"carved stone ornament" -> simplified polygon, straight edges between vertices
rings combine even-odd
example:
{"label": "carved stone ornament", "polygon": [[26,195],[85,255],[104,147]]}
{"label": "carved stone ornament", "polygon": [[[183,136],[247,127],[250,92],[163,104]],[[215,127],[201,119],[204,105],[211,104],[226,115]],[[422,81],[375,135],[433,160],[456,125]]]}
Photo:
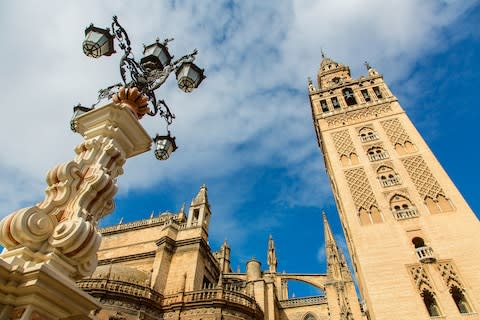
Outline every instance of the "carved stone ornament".
{"label": "carved stone ornament", "polygon": [[140,92],[137,87],[129,88],[121,87],[118,92],[112,96],[112,102],[123,105],[133,112],[135,116],[140,120],[145,114],[149,112],[148,104],[149,98],[144,94]]}
{"label": "carved stone ornament", "polygon": [[26,248],[37,255],[41,255],[46,262],[49,256],[54,255],[59,256],[76,270],[73,273],[67,269],[60,270],[73,279],[90,275],[97,266],[97,251],[102,238],[96,229],[98,221],[114,209],[113,197],[117,191],[116,178],[124,172],[122,168],[127,158],[149,150],[151,142],[150,138],[133,114],[121,104],[109,104],[103,107],[88,112],[77,118],[78,132],[84,136],[85,140],[75,148],[76,158],[71,161],[56,166],[49,171],[46,178],[47,185],[45,199],[38,204],[13,212],[0,222],[0,242],[6,249],[0,257],[11,257],[16,249]]}

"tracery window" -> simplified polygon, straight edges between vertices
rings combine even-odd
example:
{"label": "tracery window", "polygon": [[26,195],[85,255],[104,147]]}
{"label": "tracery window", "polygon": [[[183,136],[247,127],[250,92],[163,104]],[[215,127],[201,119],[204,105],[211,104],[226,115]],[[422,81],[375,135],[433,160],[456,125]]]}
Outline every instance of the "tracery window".
{"label": "tracery window", "polygon": [[440,316],[440,310],[436,301],[434,294],[430,291],[426,289],[424,289],[421,294],[422,297],[428,313],[430,317],[433,317]]}
{"label": "tracery window", "polygon": [[452,285],[449,291],[460,313],[471,313],[472,311],[471,307],[466,299],[462,289],[454,285]]}

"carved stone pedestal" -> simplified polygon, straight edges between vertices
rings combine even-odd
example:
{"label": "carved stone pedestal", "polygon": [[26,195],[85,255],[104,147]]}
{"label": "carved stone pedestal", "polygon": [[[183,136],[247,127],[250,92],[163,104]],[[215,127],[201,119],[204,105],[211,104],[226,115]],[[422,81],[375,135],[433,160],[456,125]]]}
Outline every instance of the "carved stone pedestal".
{"label": "carved stone pedestal", "polygon": [[96,230],[97,222],[114,209],[113,197],[117,191],[116,178],[123,173],[123,165],[127,158],[150,150],[151,140],[130,108],[121,103],[117,104],[112,103],[103,107],[93,110],[78,117],[75,123],[76,131],[84,136],[85,141],[75,148],[76,156],[74,160],[56,166],[47,173],[46,198],[34,206],[17,210],[0,221],[0,242],[5,248],[0,257],[0,319],[89,319],[91,311],[99,308],[98,303],[75,285],[75,280],[90,275],[98,265],[96,255],[101,239],[100,235]]}

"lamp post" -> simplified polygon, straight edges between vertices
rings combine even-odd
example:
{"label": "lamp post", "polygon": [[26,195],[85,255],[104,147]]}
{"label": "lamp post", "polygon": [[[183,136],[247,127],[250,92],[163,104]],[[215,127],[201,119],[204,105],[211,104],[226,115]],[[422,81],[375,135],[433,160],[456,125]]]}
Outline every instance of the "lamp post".
{"label": "lamp post", "polygon": [[[98,302],[75,285],[75,280],[92,274],[97,265],[97,253],[102,237],[96,230],[99,220],[114,210],[113,197],[117,191],[117,177],[123,173],[123,166],[128,158],[150,150],[152,141],[155,145],[154,152],[157,159],[166,161],[177,148],[175,140],[168,130],[166,135],[156,135],[152,140],[139,121],[144,115],[161,116],[169,126],[175,117],[164,101],[156,99],[155,92],[165,81],[171,73],[175,72],[179,88],[187,93],[198,87],[205,77],[202,70],[193,63],[197,50],[174,61],[167,48],[170,39],[145,46],[144,55],[138,63],[131,52],[129,36],[114,16],[111,30],[98,28],[92,25],[86,29],[83,50],[87,56],[97,58],[114,54],[115,40],[123,53],[120,63],[120,72],[122,83],[112,85],[99,91],[98,102],[91,107],[75,106],[70,128],[84,137],[84,141],[75,148],[76,157],[72,160],[54,167],[47,173],[47,185],[45,199],[38,204],[17,210],[0,221],[0,243],[6,248],[0,255],[0,319],[90,319],[90,311],[101,307]],[[104,105],[98,106],[103,99],[110,100]]]}
{"label": "lamp post", "polygon": [[[168,43],[174,39],[166,39],[161,43],[157,37],[155,42],[144,47],[143,56],[138,63],[133,56],[128,35],[124,28],[120,25],[115,15],[111,25],[112,35],[109,29],[96,28],[93,24],[85,29],[85,39],[83,43],[83,53],[89,57],[98,58],[105,56],[109,56],[115,53],[114,40],[117,40],[123,55],[120,61],[120,73],[123,83],[115,84],[99,91],[98,103],[105,98],[112,98],[117,103],[123,103],[127,101],[126,106],[140,119],[146,114],[151,116],[160,115],[167,122],[167,127],[172,123],[175,116],[163,100],[156,100],[155,91],[162,86],[171,73],[175,73],[177,80],[178,87],[186,93],[191,92],[205,79],[204,70],[198,67],[194,62],[197,50],[178,59],[174,60],[168,49]],[[168,130],[168,135],[158,135],[154,138],[156,159],[166,160],[177,147]],[[160,156],[157,151],[167,144],[175,146],[165,150],[170,153]],[[75,120],[77,116],[79,107],[74,107],[74,116],[71,122],[71,127],[75,132]],[[128,98],[129,93],[136,95],[134,99]],[[144,104],[139,104],[135,99],[139,99]]]}

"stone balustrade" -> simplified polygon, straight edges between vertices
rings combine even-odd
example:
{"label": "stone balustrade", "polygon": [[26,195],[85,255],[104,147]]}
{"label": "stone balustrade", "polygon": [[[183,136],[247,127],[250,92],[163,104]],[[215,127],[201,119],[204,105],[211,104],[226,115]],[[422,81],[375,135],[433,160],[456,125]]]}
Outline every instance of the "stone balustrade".
{"label": "stone balustrade", "polygon": [[[150,227],[155,226],[164,226],[171,225],[175,227],[179,230],[182,230],[187,228],[186,222],[179,220],[178,215],[167,214],[169,215],[162,215],[158,217],[147,219],[126,223],[119,224],[98,229],[101,234],[110,234],[124,231]],[[196,224],[192,224],[192,228],[196,226]]]}
{"label": "stone balustrade", "polygon": [[398,210],[394,210],[393,212],[394,216],[397,220],[403,220],[408,219],[415,218],[419,216],[417,209],[414,207],[410,207],[410,208]]}
{"label": "stone balustrade", "polygon": [[158,292],[148,287],[141,284],[118,280],[98,278],[91,278],[77,281],[77,286],[93,296],[102,296],[104,292],[109,292],[144,298],[157,303],[159,307],[167,307],[176,304],[182,304],[187,305],[192,303],[196,303],[216,301],[223,301],[228,303],[232,303],[246,307],[257,313],[262,313],[253,298],[245,294],[244,290],[235,286],[225,285],[225,287],[209,288],[195,291],[181,292],[164,296]]}
{"label": "stone balustrade", "polygon": [[384,179],[380,179],[380,182],[383,187],[395,186],[396,185],[400,184],[400,180],[397,175],[393,177]]}
{"label": "stone balustrade", "polygon": [[418,258],[420,262],[425,263],[431,262],[435,261],[435,258],[433,250],[430,246],[424,246],[416,248],[416,253]]}
{"label": "stone balustrade", "polygon": [[315,305],[327,303],[326,297],[322,296],[309,296],[311,297],[294,298],[286,300],[283,300],[279,301],[280,304],[282,308],[298,307],[303,306]]}
{"label": "stone balustrade", "polygon": [[360,135],[360,138],[361,142],[365,142],[372,141],[380,139],[379,138],[377,134],[369,134],[367,135]]}
{"label": "stone balustrade", "polygon": [[126,295],[141,297],[160,303],[162,302],[163,298],[161,294],[154,290],[141,284],[118,280],[108,279],[83,279],[78,281],[77,282],[77,286],[87,292],[92,294],[93,292],[100,291],[106,291],[125,294]]}
{"label": "stone balustrade", "polygon": [[370,161],[377,161],[381,160],[386,159],[389,157],[388,153],[385,151],[384,151],[380,153],[368,154],[368,157]]}

